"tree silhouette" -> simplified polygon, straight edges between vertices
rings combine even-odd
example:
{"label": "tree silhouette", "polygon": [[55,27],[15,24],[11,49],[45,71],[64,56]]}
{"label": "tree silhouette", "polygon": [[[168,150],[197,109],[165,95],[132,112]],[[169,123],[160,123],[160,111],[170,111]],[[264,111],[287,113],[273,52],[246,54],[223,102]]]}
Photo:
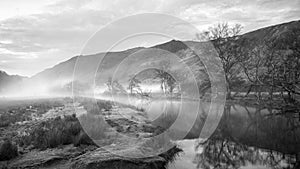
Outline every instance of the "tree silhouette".
{"label": "tree silhouette", "polygon": [[127,92],[123,86],[117,81],[119,80],[113,80],[112,77],[109,77],[106,83],[105,83],[107,87],[108,91],[108,92],[117,93],[127,93]]}
{"label": "tree silhouette", "polygon": [[162,61],[159,66],[161,67],[159,69],[155,69],[155,77],[153,77],[160,80],[161,88],[161,89],[166,95],[166,93],[173,94],[174,90],[176,87],[177,86],[176,81],[168,72],[172,71],[171,70],[170,63],[169,61]]}
{"label": "tree silhouette", "polygon": [[136,76],[131,76],[133,77],[129,78],[129,82],[128,89],[130,90],[130,94],[134,94],[132,93],[139,91],[140,89],[141,80],[140,82],[139,78],[138,80]]}
{"label": "tree silhouette", "polygon": [[198,40],[202,40],[203,38],[211,40],[215,48],[218,53],[218,57],[220,58],[225,75],[225,77],[227,84],[227,98],[231,98],[231,93],[232,85],[234,80],[237,79],[237,75],[239,71],[242,68],[238,65],[241,60],[240,54],[237,49],[239,48],[239,45],[234,41],[236,40],[238,35],[241,31],[242,30],[242,26],[238,24],[237,24],[233,26],[229,26],[228,23],[221,23],[209,28],[208,31],[207,31],[200,35],[196,35]]}

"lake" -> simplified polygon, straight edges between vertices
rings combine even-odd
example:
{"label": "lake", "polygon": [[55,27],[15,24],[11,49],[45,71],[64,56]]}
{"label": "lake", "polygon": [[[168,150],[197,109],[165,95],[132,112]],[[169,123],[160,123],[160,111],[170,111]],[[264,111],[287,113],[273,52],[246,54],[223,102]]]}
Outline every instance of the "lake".
{"label": "lake", "polygon": [[[130,102],[120,99],[118,101],[124,104],[130,104],[144,110],[153,124],[163,127],[167,129],[171,128],[177,134],[174,139],[179,146],[184,151],[176,159],[173,163],[169,164],[169,169],[197,169],[220,168],[239,168],[243,169],[258,168],[298,168],[300,163],[300,127],[299,114],[290,113],[280,114],[280,111],[271,108],[259,107],[248,107],[235,104],[225,104],[223,113],[215,111],[208,111],[216,107],[222,108],[221,104],[214,103],[210,104],[206,102],[166,100],[157,100],[151,101],[135,99]],[[211,115],[212,119],[208,119]],[[207,127],[204,123],[208,123]]]}
{"label": "lake", "polygon": [[210,138],[206,140],[198,139],[185,139],[177,142],[184,151],[177,159],[174,163],[170,164],[169,168],[172,169],[179,168],[183,169],[204,168],[250,168],[299,168],[300,146],[300,125],[298,115],[292,114],[278,115],[277,112],[270,109],[265,109],[246,107],[235,105],[227,105],[225,111],[217,129]]}

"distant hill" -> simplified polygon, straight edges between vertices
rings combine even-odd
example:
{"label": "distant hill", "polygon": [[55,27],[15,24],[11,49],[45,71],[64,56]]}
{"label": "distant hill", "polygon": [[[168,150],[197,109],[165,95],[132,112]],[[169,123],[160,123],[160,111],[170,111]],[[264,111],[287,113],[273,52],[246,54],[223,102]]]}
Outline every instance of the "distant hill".
{"label": "distant hill", "polygon": [[22,83],[24,79],[25,79],[27,78],[22,76],[16,75],[8,75],[5,71],[1,71],[0,69],[0,94],[6,92],[6,90],[10,90],[11,86],[14,86]]}
{"label": "distant hill", "polygon": [[[196,42],[192,41],[184,42],[173,40],[168,42],[148,48],[134,48],[123,51],[104,53],[100,53],[92,55],[80,56],[76,56],[66,61],[60,63],[35,75],[27,80],[26,81],[26,85],[32,86],[37,85],[46,85],[54,90],[59,90],[66,87],[70,92],[71,84],[74,81],[84,88],[88,88],[92,86],[95,79],[97,85],[103,86],[106,81],[116,69],[123,59],[140,51],[143,49],[143,55],[145,58],[149,58],[149,65],[152,56],[168,57],[172,53],[173,53],[184,59],[186,64],[190,66],[194,72],[198,72],[199,76],[196,78],[200,81],[209,76],[199,73],[199,71],[205,72],[204,67],[200,59],[193,54],[193,52],[184,44],[186,43],[192,46],[196,46],[198,44],[204,42]],[[286,46],[289,46],[290,33],[293,32],[297,34],[293,36],[300,37],[299,27],[300,29],[300,21],[294,21],[259,29],[239,36],[238,35],[237,42],[247,41],[251,42],[247,48],[251,50],[258,45],[265,45],[270,41],[276,41],[278,40],[286,42]],[[11,81],[19,81],[16,79],[23,79],[20,77],[11,77],[12,80],[1,80],[1,86],[11,84]],[[138,57],[136,60],[133,60],[125,66],[131,67],[133,62],[139,62]],[[146,50],[144,49],[161,49],[160,51]],[[76,70],[76,76],[73,77],[74,70]],[[1,76],[7,76],[2,71]],[[165,51],[170,51],[168,55]],[[100,66],[99,64],[102,59],[102,63]],[[76,63],[76,60],[80,62]],[[7,77],[3,77],[5,78],[11,79]],[[2,87],[1,90],[5,90]],[[100,67],[100,69],[96,68]]]}
{"label": "distant hill", "polygon": [[[96,79],[96,83],[100,86],[104,86],[104,84],[109,78],[113,76],[113,73],[124,59],[125,58],[130,55],[136,55],[137,52],[142,52],[138,55],[143,55],[143,57],[148,59],[149,64],[151,64],[153,56],[165,57],[169,57],[174,53],[182,58],[186,57],[189,49],[187,47],[183,42],[179,41],[172,40],[172,41],[149,48],[135,48],[123,51],[118,52],[100,53],[92,55],[78,56],[72,58],[64,62],[58,64],[51,68],[45,70],[37,74],[30,78],[28,82],[31,83],[38,84],[45,83],[55,89],[62,86],[70,90],[73,81],[85,88],[91,87]],[[200,59],[195,55],[186,60],[186,61],[192,68],[194,65],[195,69],[204,68],[201,64]],[[141,60],[137,57],[129,63],[127,63],[126,67],[134,67]],[[123,81],[127,81],[128,80],[121,77],[117,80]],[[74,69],[76,76],[73,77]],[[195,63],[198,63],[198,67],[195,66]],[[100,61],[102,61],[100,66]]]}

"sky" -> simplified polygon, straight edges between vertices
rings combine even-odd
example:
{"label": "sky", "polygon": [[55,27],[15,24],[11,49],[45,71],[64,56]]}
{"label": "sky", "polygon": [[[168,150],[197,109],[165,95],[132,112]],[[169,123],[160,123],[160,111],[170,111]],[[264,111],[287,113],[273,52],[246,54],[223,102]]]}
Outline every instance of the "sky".
{"label": "sky", "polygon": [[[260,28],[268,26],[300,19],[300,4],[299,0],[254,0],[250,1],[242,0],[140,0],[0,0],[0,70],[6,71],[9,74],[16,74],[26,76],[31,76],[45,69],[53,66],[72,57],[80,54],[83,47],[93,34],[115,20],[123,17],[146,12],[154,12],[172,15],[184,20],[192,24],[199,29],[202,30],[221,22],[227,22],[230,24],[241,24],[243,27],[243,33]],[[166,40],[166,38],[158,38],[155,40],[146,40],[149,38],[139,38],[138,46],[150,46]],[[131,43],[127,42],[120,50],[137,46],[137,43]]]}

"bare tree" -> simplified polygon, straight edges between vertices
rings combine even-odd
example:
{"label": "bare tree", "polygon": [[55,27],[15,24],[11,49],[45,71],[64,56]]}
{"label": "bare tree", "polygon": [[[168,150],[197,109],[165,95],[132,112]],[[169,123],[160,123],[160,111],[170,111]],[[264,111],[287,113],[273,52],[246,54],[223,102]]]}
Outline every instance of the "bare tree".
{"label": "bare tree", "polygon": [[135,77],[137,76],[134,76],[130,78],[129,81],[128,89],[130,90],[130,94],[134,94],[133,93],[140,90],[140,85],[141,81],[140,80]]}
{"label": "bare tree", "polygon": [[146,98],[150,98],[151,97],[151,93],[152,91],[151,90],[147,91],[143,91],[143,90],[139,88],[136,90],[136,94],[137,94],[141,97]]}
{"label": "bare tree", "polygon": [[170,62],[168,61],[164,61],[160,63],[160,69],[155,69],[155,78],[159,79],[161,84],[161,88],[164,93],[170,93],[172,94],[176,86],[177,86],[176,81],[168,72],[171,68],[170,67]]}
{"label": "bare tree", "polygon": [[[266,66],[268,70],[265,75],[267,79],[263,82],[281,92],[282,96],[286,102],[295,102],[297,97],[299,97],[300,93],[300,39],[298,35],[300,30],[295,30],[287,34],[285,38],[279,39],[273,39],[266,44],[268,48],[267,59]],[[286,98],[285,93],[288,93]]]}
{"label": "bare tree", "polygon": [[113,83],[113,92],[118,93],[127,93],[127,92],[124,87],[120,84],[118,80],[114,80]]}
{"label": "bare tree", "polygon": [[108,77],[108,79],[106,83],[104,84],[107,86],[108,92],[111,92],[113,88],[113,84],[112,77]]}
{"label": "bare tree", "polygon": [[242,25],[238,24],[231,26],[230,27],[228,23],[221,23],[209,28],[208,31],[203,33],[203,35],[197,35],[198,39],[201,37],[206,36],[213,43],[215,48],[218,53],[218,57],[220,58],[224,71],[227,84],[227,97],[231,99],[231,95],[232,81],[237,78],[236,77],[241,68],[238,63],[240,62],[240,54],[237,49],[239,48],[238,44],[234,42],[237,38],[242,29]]}
{"label": "bare tree", "polygon": [[241,60],[240,64],[243,70],[243,72],[246,76],[250,85],[246,94],[244,97],[247,97],[248,95],[253,89],[254,88],[256,92],[257,99],[260,100],[262,99],[261,96],[262,89],[264,85],[265,76],[264,76],[266,72],[267,71],[265,66],[266,62],[265,51],[265,47],[261,45],[259,46],[255,46],[253,49],[249,47],[251,43],[249,42],[245,42],[242,46],[242,50],[240,50],[243,55],[243,60]]}
{"label": "bare tree", "polygon": [[126,91],[122,85],[117,81],[119,80],[113,80],[112,77],[109,77],[106,83],[104,84],[107,86],[108,90],[108,92],[119,93],[126,93]]}

